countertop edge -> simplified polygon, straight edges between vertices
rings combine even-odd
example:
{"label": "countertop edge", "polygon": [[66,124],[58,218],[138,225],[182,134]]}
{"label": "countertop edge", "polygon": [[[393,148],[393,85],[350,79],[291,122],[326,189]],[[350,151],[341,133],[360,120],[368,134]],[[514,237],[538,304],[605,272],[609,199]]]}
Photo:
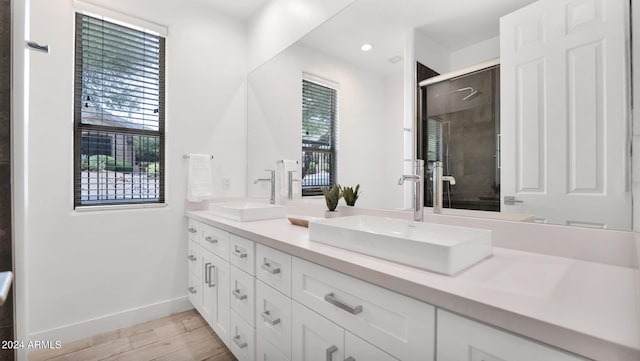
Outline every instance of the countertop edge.
{"label": "countertop edge", "polygon": [[201,215],[196,212],[186,212],[186,216],[264,245],[384,288],[457,314],[515,334],[529,338],[533,341],[571,352],[581,356],[596,360],[617,361],[640,361],[640,350],[569,329],[468,298],[459,296],[380,271],[359,265],[308,249],[284,242]]}

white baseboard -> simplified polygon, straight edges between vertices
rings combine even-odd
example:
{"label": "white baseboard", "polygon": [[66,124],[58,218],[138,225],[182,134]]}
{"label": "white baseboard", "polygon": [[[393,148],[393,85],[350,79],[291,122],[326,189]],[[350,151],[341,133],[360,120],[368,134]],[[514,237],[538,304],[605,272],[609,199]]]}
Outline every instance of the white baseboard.
{"label": "white baseboard", "polygon": [[164,317],[194,308],[186,296],[138,307],[79,322],[74,323],[51,329],[36,332],[29,334],[29,340],[54,341],[68,342],[89,337],[152,320]]}

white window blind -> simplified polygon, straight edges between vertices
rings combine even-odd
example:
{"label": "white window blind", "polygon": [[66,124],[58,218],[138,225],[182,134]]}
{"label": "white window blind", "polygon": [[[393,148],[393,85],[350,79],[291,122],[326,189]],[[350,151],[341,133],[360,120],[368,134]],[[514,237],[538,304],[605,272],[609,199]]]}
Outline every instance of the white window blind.
{"label": "white window blind", "polygon": [[336,150],[337,90],[308,80],[303,79],[302,104],[302,168],[303,175],[302,190],[303,195],[310,195],[321,194],[321,188],[336,184]]}
{"label": "white window blind", "polygon": [[164,38],[153,34],[82,14],[76,13],[75,51],[75,88],[74,111],[75,137],[75,164],[74,190],[75,206],[164,202]]}

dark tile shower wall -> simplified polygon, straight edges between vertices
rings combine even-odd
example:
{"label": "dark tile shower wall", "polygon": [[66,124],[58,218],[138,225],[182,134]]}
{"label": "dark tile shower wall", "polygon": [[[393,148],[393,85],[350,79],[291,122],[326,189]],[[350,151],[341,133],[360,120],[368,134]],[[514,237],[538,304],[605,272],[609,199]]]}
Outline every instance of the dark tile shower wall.
{"label": "dark tile shower wall", "polygon": [[[10,147],[10,84],[11,42],[11,0],[0,0],[0,271],[12,270],[11,218]],[[8,300],[0,309],[0,340],[13,340],[13,310],[12,293]],[[13,360],[14,356],[12,351],[0,349],[0,361]]]}

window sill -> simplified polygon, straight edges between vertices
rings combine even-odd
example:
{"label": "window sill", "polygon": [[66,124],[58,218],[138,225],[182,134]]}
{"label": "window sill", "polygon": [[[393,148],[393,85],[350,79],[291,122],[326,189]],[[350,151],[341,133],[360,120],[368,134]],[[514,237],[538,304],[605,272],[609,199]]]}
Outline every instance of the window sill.
{"label": "window sill", "polygon": [[125,204],[107,205],[85,206],[79,206],[74,209],[75,212],[88,212],[103,211],[124,210],[145,209],[160,208],[164,208],[169,205],[166,203],[149,203],[147,204]]}

